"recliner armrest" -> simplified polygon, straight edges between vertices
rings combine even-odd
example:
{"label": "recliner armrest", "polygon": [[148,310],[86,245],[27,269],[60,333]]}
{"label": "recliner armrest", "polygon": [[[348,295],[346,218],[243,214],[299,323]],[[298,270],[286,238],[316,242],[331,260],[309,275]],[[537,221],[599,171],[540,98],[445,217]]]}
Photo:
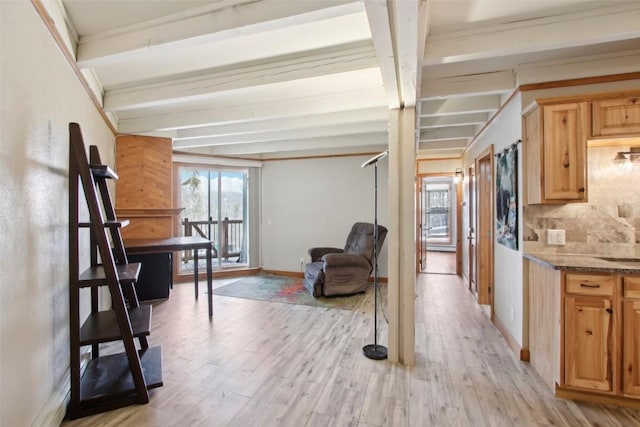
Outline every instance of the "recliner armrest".
{"label": "recliner armrest", "polygon": [[323,256],[330,253],[343,253],[343,249],[339,248],[325,247],[316,247],[308,249],[308,252],[311,258],[311,262],[316,262],[320,261]]}
{"label": "recliner armrest", "polygon": [[332,267],[357,267],[369,270],[370,271],[372,267],[368,260],[364,257],[360,255],[356,255],[340,253],[330,253],[325,255],[322,259],[324,261],[324,265],[325,269]]}

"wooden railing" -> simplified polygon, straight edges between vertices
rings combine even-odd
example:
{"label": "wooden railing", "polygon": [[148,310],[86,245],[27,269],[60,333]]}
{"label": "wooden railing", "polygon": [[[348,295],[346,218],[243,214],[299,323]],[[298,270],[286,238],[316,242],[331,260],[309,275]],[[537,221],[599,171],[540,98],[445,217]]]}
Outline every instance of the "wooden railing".
{"label": "wooden railing", "polygon": [[[213,243],[213,257],[222,259],[228,261],[230,257],[241,257],[243,238],[243,220],[233,220],[226,217],[222,220],[222,226],[219,233],[218,221],[209,216],[209,221],[192,221],[187,218],[183,219],[182,223],[184,230],[184,236],[191,236],[196,235],[210,239]],[[185,251],[183,257],[183,262],[188,262],[192,257],[191,251]],[[210,228],[211,236],[207,236]]]}

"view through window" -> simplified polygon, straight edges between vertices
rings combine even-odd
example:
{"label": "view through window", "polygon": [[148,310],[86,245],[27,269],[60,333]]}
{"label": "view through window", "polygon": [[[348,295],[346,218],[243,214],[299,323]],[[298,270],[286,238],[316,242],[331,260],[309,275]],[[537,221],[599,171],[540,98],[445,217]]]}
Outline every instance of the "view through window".
{"label": "view through window", "polygon": [[426,236],[428,244],[432,245],[445,244],[450,244],[452,241],[452,192],[453,190],[451,178],[441,179],[434,178],[432,179],[426,179],[426,185],[423,194],[424,199],[423,204],[425,208],[423,213],[426,226]]}
{"label": "view through window", "polygon": [[[212,167],[179,166],[179,193],[180,206],[184,208],[180,218],[182,236],[201,236],[214,241],[213,260],[214,268],[236,267],[242,265],[247,265],[249,258],[247,240],[247,225],[248,211],[247,206],[248,170],[223,169]],[[185,251],[182,256],[179,274],[193,271],[193,257],[189,251]],[[199,262],[199,267],[205,265],[204,250]]]}

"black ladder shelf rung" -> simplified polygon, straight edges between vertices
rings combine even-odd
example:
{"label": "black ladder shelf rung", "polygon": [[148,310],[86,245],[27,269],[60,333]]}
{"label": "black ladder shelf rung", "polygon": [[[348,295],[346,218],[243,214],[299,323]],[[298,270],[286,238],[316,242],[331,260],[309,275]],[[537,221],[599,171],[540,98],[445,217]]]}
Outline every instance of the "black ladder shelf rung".
{"label": "black ladder shelf rung", "polygon": [[[96,265],[90,267],[81,274],[79,275],[78,286],[82,287],[101,286],[108,284],[104,268],[102,265]],[[129,263],[127,264],[119,264],[115,266],[121,284],[132,284],[136,282],[140,273],[141,265],[140,263]]]}
{"label": "black ladder shelf rung", "polygon": [[[119,329],[115,312],[111,309],[90,314],[83,325],[80,332],[80,345],[88,345],[120,340],[122,336]],[[128,311],[130,321],[134,337],[149,336],[151,327],[151,319],[152,305],[141,305],[141,306],[130,308]]]}
{"label": "black ladder shelf rung", "polygon": [[118,180],[118,176],[116,172],[107,165],[97,164],[90,164],[89,166],[90,170],[94,177],[110,179]]}
{"label": "black ladder shelf rung", "polygon": [[[107,228],[123,228],[129,225],[130,221],[130,220],[126,219],[124,220],[110,220],[104,221],[103,227]],[[92,226],[91,222],[81,222],[77,225],[82,228],[88,228]]]}
{"label": "black ladder shelf rung", "polygon": [[[84,374],[80,394],[83,405],[89,407],[93,404],[101,402],[107,402],[135,394],[135,389],[131,375],[129,371],[127,359],[125,353],[119,353],[100,357],[90,361]],[[140,357],[147,386],[150,389],[162,386],[162,359],[160,347],[156,346],[143,350],[139,350]]]}

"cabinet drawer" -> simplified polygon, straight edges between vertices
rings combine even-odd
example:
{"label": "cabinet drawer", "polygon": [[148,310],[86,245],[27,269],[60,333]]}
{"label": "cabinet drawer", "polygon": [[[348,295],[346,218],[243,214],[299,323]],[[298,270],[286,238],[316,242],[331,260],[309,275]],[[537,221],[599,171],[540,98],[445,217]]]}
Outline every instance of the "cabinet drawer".
{"label": "cabinet drawer", "polygon": [[567,293],[586,295],[597,295],[610,296],[614,294],[615,284],[615,280],[613,276],[605,275],[598,275],[566,274],[566,285],[565,289]]}
{"label": "cabinet drawer", "polygon": [[627,298],[640,298],[640,277],[624,277],[623,281],[624,297]]}

